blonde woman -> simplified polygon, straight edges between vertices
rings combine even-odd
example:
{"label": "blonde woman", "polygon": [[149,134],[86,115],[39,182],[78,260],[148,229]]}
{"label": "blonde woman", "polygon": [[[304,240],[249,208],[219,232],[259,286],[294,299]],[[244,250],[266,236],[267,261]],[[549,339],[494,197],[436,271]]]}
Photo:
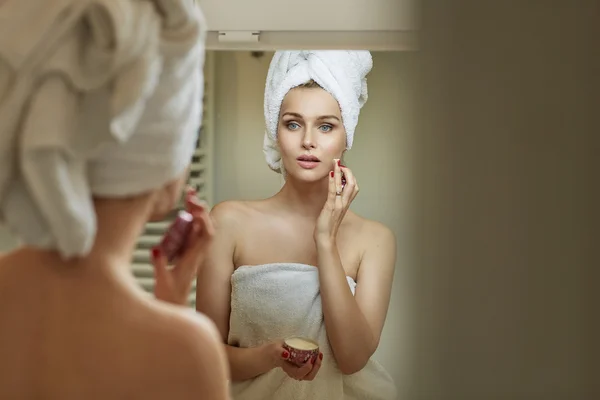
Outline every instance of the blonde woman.
{"label": "blonde woman", "polygon": [[[92,400],[97,399],[187,399],[224,400],[229,398],[227,362],[217,329],[208,318],[167,302],[158,301],[144,293],[132,275],[130,263],[138,237],[148,221],[160,220],[174,208],[182,192],[201,120],[202,76],[205,24],[199,9],[187,0],[160,1],[160,8],[153,2],[49,2],[48,9],[33,13],[30,2],[10,1],[0,6],[0,19],[9,31],[27,25],[28,35],[0,43],[0,67],[14,66],[13,84],[0,86],[0,218],[22,242],[21,247],[0,257],[0,399]],[[156,269],[161,282],[177,281],[187,291],[214,232],[206,208],[191,193],[186,196],[186,206],[193,216],[194,229],[188,248],[172,269]],[[154,253],[158,267],[165,255]]]}
{"label": "blonde woman", "polygon": [[[210,317],[217,325],[224,343],[231,369],[233,398],[237,400],[254,399],[268,400],[305,399],[317,400],[360,399],[395,400],[396,394],[394,384],[385,370],[370,358],[377,348],[388,310],[396,256],[395,235],[383,224],[363,218],[348,209],[359,192],[359,185],[351,170],[339,161],[352,145],[359,112],[367,98],[366,76],[372,67],[371,55],[365,51],[282,51],[275,54],[268,73],[265,94],[265,116],[267,128],[264,145],[267,163],[274,170],[283,174],[285,183],[280,191],[270,198],[257,201],[229,201],[217,205],[211,212],[218,228],[208,257],[199,271],[197,286],[197,309]],[[319,344],[319,356],[298,367],[289,362],[290,349],[284,346],[284,339],[299,335]]]}

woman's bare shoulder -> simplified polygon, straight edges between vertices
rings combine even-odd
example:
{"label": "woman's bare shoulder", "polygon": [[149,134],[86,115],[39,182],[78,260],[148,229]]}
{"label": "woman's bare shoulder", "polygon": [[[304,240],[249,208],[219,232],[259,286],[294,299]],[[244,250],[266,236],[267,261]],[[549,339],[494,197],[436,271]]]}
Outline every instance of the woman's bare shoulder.
{"label": "woman's bare shoulder", "polygon": [[352,224],[353,228],[360,228],[361,235],[366,239],[371,238],[371,240],[378,240],[382,238],[393,238],[395,241],[395,234],[388,226],[381,222],[364,217],[354,212],[348,214],[351,218],[348,221]]}
{"label": "woman's bare shoulder", "polygon": [[210,213],[212,217],[217,223],[220,221],[227,224],[232,223],[238,223],[242,221],[247,222],[248,219],[256,216],[268,208],[269,199],[262,199],[260,200],[250,200],[246,201],[236,200],[230,200],[221,202],[217,204],[212,208]]}
{"label": "woman's bare shoulder", "polygon": [[172,373],[177,375],[177,380],[190,385],[190,391],[200,398],[225,399],[229,374],[225,353],[221,337],[215,324],[206,316],[190,308],[183,308],[166,304],[159,304],[155,309],[157,321],[163,321],[166,331],[161,340],[160,346],[165,350],[164,355],[163,373]]}
{"label": "woman's bare shoulder", "polygon": [[396,236],[394,232],[385,224],[381,222],[363,217],[353,212],[348,222],[351,228],[352,232],[360,232],[360,243],[362,243],[363,253],[367,252],[374,249],[381,249],[382,246],[391,247],[395,251]]}

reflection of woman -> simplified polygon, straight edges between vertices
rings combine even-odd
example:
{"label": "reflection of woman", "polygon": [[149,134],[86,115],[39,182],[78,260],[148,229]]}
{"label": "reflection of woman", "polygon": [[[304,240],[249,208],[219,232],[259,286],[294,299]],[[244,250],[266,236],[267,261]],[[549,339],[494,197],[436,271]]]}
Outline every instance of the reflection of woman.
{"label": "reflection of woman", "polygon": [[[62,19],[36,40],[35,55],[28,54],[24,45],[17,54],[29,63],[50,41],[56,52],[41,60],[40,75],[28,77],[26,68],[13,92],[0,93],[0,216],[25,246],[0,257],[0,399],[201,399],[222,400],[228,399],[227,364],[217,330],[207,317],[195,316],[183,308],[156,301],[143,292],[130,272],[130,261],[138,237],[146,222],[164,217],[174,207],[180,195],[197,138],[202,98],[201,66],[204,53],[204,30],[202,15],[186,1],[163,2],[163,19],[155,12],[153,2],[130,2],[97,15],[101,2],[93,2],[98,8],[74,7],[60,15]],[[196,225],[189,247],[175,267],[178,274],[192,277],[212,234],[210,221],[204,207],[191,195],[185,199]],[[102,31],[83,36],[63,25],[70,22],[92,29],[102,27],[121,41],[115,47],[124,54],[112,54],[102,41]],[[118,8],[133,26],[138,22],[145,27],[135,39],[136,30],[125,24],[128,35],[121,37],[120,27],[102,19]],[[101,62],[120,66],[120,55],[135,66],[135,74],[124,77]],[[29,77],[39,83],[26,97],[20,97]],[[82,60],[87,56],[98,56],[98,63],[68,64],[73,60]],[[171,15],[179,20],[172,32],[163,32]],[[60,54],[73,56],[51,65],[42,63]],[[108,84],[92,92],[87,85],[104,81]],[[76,11],[81,11],[89,20],[72,21]],[[52,42],[55,27],[66,40]],[[19,145],[16,157],[8,146],[13,141]],[[21,120],[11,131],[5,122]],[[86,81],[88,74],[99,74],[97,81]],[[0,46],[0,57],[12,54],[4,51],[5,40]],[[17,109],[16,103],[27,98],[27,105]],[[160,37],[170,37],[173,45],[159,41]],[[16,12],[12,15],[18,20],[29,14]],[[20,1],[7,10],[19,11]],[[150,54],[133,54],[145,48]],[[41,22],[44,13],[35,14]],[[174,272],[158,270],[163,275]]]}
{"label": "reflection of woman", "polygon": [[[395,399],[395,388],[388,374],[370,358],[377,348],[388,308],[395,262],[395,237],[383,224],[360,217],[348,209],[358,192],[358,185],[352,171],[338,162],[351,145],[360,109],[367,99],[366,76],[373,65],[369,52],[337,51],[285,51],[276,53],[271,63],[265,93],[265,114],[267,126],[265,149],[268,165],[285,176],[284,187],[271,198],[258,201],[232,201],[218,204],[211,213],[218,227],[210,255],[200,269],[197,286],[197,308],[215,321],[225,342],[233,380],[233,394],[235,399]],[[291,336],[303,336],[319,341],[321,354],[313,366],[310,361],[300,368],[284,360],[289,356],[281,340]]]}

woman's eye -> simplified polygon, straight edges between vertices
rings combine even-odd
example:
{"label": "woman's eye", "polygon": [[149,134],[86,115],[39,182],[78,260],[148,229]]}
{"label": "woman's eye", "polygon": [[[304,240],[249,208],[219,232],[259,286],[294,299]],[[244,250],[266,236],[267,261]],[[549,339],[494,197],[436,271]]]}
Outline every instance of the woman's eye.
{"label": "woman's eye", "polygon": [[332,130],[332,126],[328,125],[323,125],[319,128],[324,132],[328,132]]}
{"label": "woman's eye", "polygon": [[291,130],[294,130],[299,128],[299,125],[296,123],[292,122],[287,124],[287,128]]}

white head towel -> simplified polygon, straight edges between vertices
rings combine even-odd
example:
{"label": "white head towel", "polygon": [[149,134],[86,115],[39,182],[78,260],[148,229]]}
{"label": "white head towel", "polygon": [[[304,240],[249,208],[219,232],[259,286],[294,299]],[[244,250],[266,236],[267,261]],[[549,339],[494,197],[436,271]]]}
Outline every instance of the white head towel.
{"label": "white head towel", "polygon": [[371,55],[369,51],[354,51],[331,50],[327,51],[280,51],[276,52],[271,62],[267,77],[265,90],[264,107],[266,126],[263,148],[269,167],[275,171],[283,173],[280,154],[277,143],[277,129],[281,104],[288,91],[312,79],[336,99],[340,107],[343,122],[347,137],[347,149],[351,149],[360,111],[368,97],[366,76],[371,71],[373,64]]}
{"label": "white head towel", "polygon": [[[90,251],[96,235],[96,220],[92,196],[125,197],[140,194],[161,186],[180,175],[191,160],[201,122],[203,87],[202,68],[204,61],[205,24],[203,15],[193,0],[156,0],[152,2],[128,0],[48,0],[32,3],[18,0],[7,0],[0,9],[0,74],[10,75],[10,81],[0,81],[0,217],[25,245],[58,250],[63,257],[83,256]],[[28,28],[19,41],[22,26]]]}

